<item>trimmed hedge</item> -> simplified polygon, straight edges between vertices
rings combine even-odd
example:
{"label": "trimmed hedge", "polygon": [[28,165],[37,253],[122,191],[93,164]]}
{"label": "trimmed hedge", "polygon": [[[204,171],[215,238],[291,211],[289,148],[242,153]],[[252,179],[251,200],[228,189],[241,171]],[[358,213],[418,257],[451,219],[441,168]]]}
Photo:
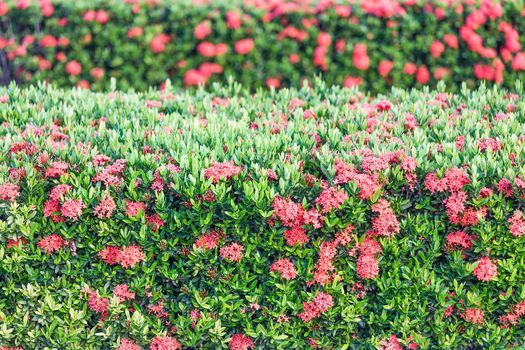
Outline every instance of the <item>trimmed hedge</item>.
{"label": "trimmed hedge", "polygon": [[221,349],[319,348],[324,349],[520,349],[525,345],[525,216],[522,212],[524,193],[525,105],[521,83],[514,86],[519,96],[496,89],[445,93],[441,84],[436,92],[395,90],[374,100],[355,90],[331,87],[318,82],[298,90],[262,90],[253,95],[236,84],[211,87],[210,91],[149,91],[144,94],[113,92],[105,94],[76,90],[66,92],[42,85],[21,89],[13,85],[0,91],[0,345],[4,349],[169,349],[188,348]]}
{"label": "trimmed hedge", "polygon": [[411,0],[357,1],[353,4],[318,0],[307,6],[305,2],[265,1],[214,1],[203,6],[186,1],[80,1],[20,0],[0,2],[0,61],[4,84],[13,79],[20,83],[48,80],[61,87],[78,85],[96,90],[107,90],[110,86],[110,77],[116,78],[119,89],[145,90],[151,86],[160,86],[168,77],[177,86],[223,81],[229,76],[251,88],[262,86],[301,86],[302,79],[322,75],[327,84],[348,86],[359,84],[367,91],[384,92],[392,87],[435,86],[439,80],[444,80],[452,91],[457,91],[463,82],[472,87],[483,79],[512,88],[516,79],[525,79],[525,54],[523,50],[525,26],[523,1],[423,1]]}

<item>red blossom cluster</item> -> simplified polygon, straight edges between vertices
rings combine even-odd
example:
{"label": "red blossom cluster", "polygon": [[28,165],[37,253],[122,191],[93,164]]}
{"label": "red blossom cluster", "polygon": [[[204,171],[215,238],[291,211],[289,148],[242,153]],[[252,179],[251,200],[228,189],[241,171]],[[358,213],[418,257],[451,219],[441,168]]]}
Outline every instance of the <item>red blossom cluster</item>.
{"label": "red blossom cluster", "polygon": [[387,200],[383,199],[379,199],[372,207],[372,211],[378,214],[372,221],[372,227],[373,229],[370,233],[371,235],[384,236],[390,237],[398,233],[400,229],[399,223],[396,217],[394,211],[390,207],[390,205]]}
{"label": "red blossom cluster", "polygon": [[[126,167],[126,160],[122,159],[117,159],[114,163],[107,166],[98,171],[96,175],[92,179],[93,182],[101,182],[107,186],[118,186],[122,178],[122,174]],[[94,164],[101,164],[100,159],[94,158]]]}
{"label": "red blossom cluster", "polygon": [[233,262],[238,262],[242,259],[244,247],[241,245],[237,243],[229,243],[231,244],[221,247],[219,252],[221,257],[221,258],[229,260]]}
{"label": "red blossom cluster", "polygon": [[378,242],[374,240],[371,236],[369,236],[358,246],[359,254],[356,264],[357,276],[363,279],[373,279],[378,276],[379,272],[379,262],[375,255],[381,253],[382,249]]}
{"label": "red blossom cluster", "polygon": [[486,282],[491,280],[497,276],[497,266],[493,263],[489,257],[483,257],[478,260],[475,268],[472,273],[477,279],[481,281]]}
{"label": "red blossom cluster", "polygon": [[120,346],[116,349],[119,350],[141,350],[141,348],[133,341],[126,338],[122,338],[120,342]]}
{"label": "red blossom cluster", "polygon": [[507,220],[510,224],[509,230],[511,234],[517,237],[522,237],[525,233],[525,217],[521,211],[520,210],[516,210],[512,216]]}
{"label": "red blossom cluster", "polygon": [[466,233],[462,231],[454,231],[456,232],[449,233],[446,238],[446,243],[444,249],[447,251],[451,251],[456,249],[460,250],[464,250],[469,249],[473,247],[472,240],[476,237]]}
{"label": "red blossom cluster", "polygon": [[217,247],[220,240],[224,238],[224,234],[223,232],[219,230],[214,230],[216,231],[211,231],[202,235],[195,241],[195,245],[197,249],[203,248],[208,251],[213,249]]}
{"label": "red blossom cluster", "polygon": [[129,288],[127,284],[120,284],[116,286],[115,286],[113,290],[113,294],[117,297],[117,300],[121,303],[128,300],[133,300],[135,297],[135,293],[129,291]]}
{"label": "red blossom cluster", "polygon": [[56,234],[51,234],[51,235],[41,238],[38,243],[37,246],[41,249],[47,254],[49,255],[57,251],[66,246],[67,246],[67,242],[60,236]]}
{"label": "red blossom cluster", "polygon": [[[278,218],[283,224],[285,226],[291,228],[284,232],[285,239],[288,245],[292,246],[296,244],[302,245],[310,241],[306,234],[306,230],[301,226],[306,225],[311,225],[317,229],[322,227],[324,218],[315,208],[304,210],[301,204],[276,196],[273,202],[274,216]],[[331,191],[327,191],[321,201],[326,208],[331,207],[331,205],[335,205],[339,206],[339,201],[346,195],[336,192],[335,194]]]}
{"label": "red blossom cluster", "polygon": [[333,280],[335,267],[333,265],[333,261],[337,253],[337,248],[339,245],[344,246],[351,242],[350,234],[354,228],[351,224],[345,230],[337,234],[334,241],[326,241],[321,244],[319,252],[319,257],[315,265],[314,279],[308,282],[309,285],[316,283],[323,285],[327,284]]}
{"label": "red blossom cluster", "polygon": [[138,213],[140,212],[145,213],[146,209],[146,206],[143,202],[126,201],[126,215],[130,216],[131,217],[137,217]]}
{"label": "red blossom cluster", "polygon": [[398,339],[395,335],[391,335],[389,339],[383,340],[381,343],[381,350],[403,350],[403,348]]}
{"label": "red blossom cluster", "polygon": [[0,200],[2,201],[6,201],[13,202],[19,195],[19,189],[17,185],[10,183],[7,183],[0,185]]}
{"label": "red blossom cluster", "polygon": [[348,196],[345,192],[334,187],[330,187],[323,190],[316,200],[316,204],[320,205],[322,208],[322,212],[326,214],[332,210],[332,209],[336,209],[340,207],[348,198]]}
{"label": "red blossom cluster", "polygon": [[521,301],[521,302],[512,307],[512,310],[499,318],[500,322],[502,322],[503,326],[508,327],[512,326],[510,325],[516,326],[518,322],[518,321],[521,317],[525,316],[525,301]]}
{"label": "red blossom cluster", "polygon": [[175,338],[167,336],[161,337],[162,336],[158,336],[154,338],[153,338],[150,344],[150,349],[153,350],[176,350],[181,349],[181,345],[180,344]]}
{"label": "red blossom cluster", "polygon": [[220,179],[225,179],[227,180],[232,177],[238,174],[242,171],[242,167],[236,165],[231,161],[222,163],[218,162],[213,162],[210,167],[204,170],[204,175],[206,179],[211,179],[213,183],[218,183]]}
{"label": "red blossom cluster", "polygon": [[314,318],[320,317],[324,313],[333,307],[333,297],[329,294],[323,292],[319,292],[317,296],[310,302],[303,302],[304,311],[298,314],[298,316],[303,322],[308,322]]}
{"label": "red blossom cluster", "polygon": [[116,208],[116,205],[114,200],[112,196],[108,193],[102,198],[102,199],[94,210],[93,212],[95,216],[96,216],[100,219],[106,218],[110,218]]}
{"label": "red blossom cluster", "polygon": [[464,311],[461,315],[461,317],[465,319],[465,321],[471,323],[479,325],[481,325],[485,323],[485,318],[484,320],[485,315],[484,311],[478,308],[468,308],[464,310]]}
{"label": "red blossom cluster", "polygon": [[122,247],[108,246],[98,253],[98,255],[106,264],[111,265],[119,264],[125,269],[134,267],[138,263],[145,260],[145,256],[140,247],[133,245],[132,246]]}
{"label": "red blossom cluster", "polygon": [[293,264],[289,259],[279,259],[270,266],[270,272],[275,271],[279,272],[279,273],[283,279],[290,280],[296,278],[297,274],[297,273]]}
{"label": "red blossom cluster", "polygon": [[251,339],[251,338],[242,334],[233,334],[230,340],[229,345],[230,350],[242,350],[255,349],[255,345]]}

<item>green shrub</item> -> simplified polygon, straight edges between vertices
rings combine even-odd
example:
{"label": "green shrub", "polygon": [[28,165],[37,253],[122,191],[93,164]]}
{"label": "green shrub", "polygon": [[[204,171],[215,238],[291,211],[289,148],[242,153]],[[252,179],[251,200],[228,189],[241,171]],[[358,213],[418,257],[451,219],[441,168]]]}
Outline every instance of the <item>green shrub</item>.
{"label": "green shrub", "polygon": [[141,94],[116,92],[104,94],[81,90],[63,91],[41,86],[21,89],[11,84],[0,93],[0,346],[28,349],[135,349],[139,346],[154,349],[198,348],[321,348],[325,349],[400,348],[439,349],[522,348],[524,336],[525,219],[523,215],[525,118],[521,84],[516,85],[517,96],[497,89],[463,90],[457,95],[441,92],[395,90],[374,100],[353,89],[327,88],[319,82],[299,90],[259,91],[253,95],[236,84],[211,87],[210,92],[167,90]]}

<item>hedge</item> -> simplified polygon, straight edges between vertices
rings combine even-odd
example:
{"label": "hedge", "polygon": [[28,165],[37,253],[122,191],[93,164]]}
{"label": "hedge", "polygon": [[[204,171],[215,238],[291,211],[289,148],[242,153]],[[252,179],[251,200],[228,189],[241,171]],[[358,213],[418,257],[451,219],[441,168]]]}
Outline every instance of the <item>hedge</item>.
{"label": "hedge", "polygon": [[0,61],[3,82],[33,83],[43,80],[50,81],[61,87],[79,86],[101,91],[109,89],[111,77],[116,78],[119,90],[145,90],[151,86],[160,86],[168,77],[176,86],[206,84],[223,81],[229,76],[251,88],[263,86],[300,86],[303,79],[321,75],[329,85],[359,85],[367,91],[384,92],[392,87],[434,86],[442,79],[452,91],[458,91],[464,81],[472,88],[484,80],[511,88],[517,79],[525,79],[525,53],[523,49],[525,28],[524,5],[522,1],[387,0],[377,1],[313,1],[310,6],[303,1],[224,1],[96,0],[90,1],[10,0],[0,2]]}
{"label": "hedge", "polygon": [[320,81],[300,89],[260,90],[253,94],[236,83],[202,89],[179,91],[168,85],[165,91],[96,93],[80,89],[64,91],[42,84],[24,89],[12,84],[0,91],[0,349],[10,349],[268,349],[521,349],[525,344],[525,223],[524,204],[525,104],[522,85],[517,82],[514,94],[496,88],[446,93],[441,83],[437,91],[397,89],[373,99],[354,89],[327,87]]}

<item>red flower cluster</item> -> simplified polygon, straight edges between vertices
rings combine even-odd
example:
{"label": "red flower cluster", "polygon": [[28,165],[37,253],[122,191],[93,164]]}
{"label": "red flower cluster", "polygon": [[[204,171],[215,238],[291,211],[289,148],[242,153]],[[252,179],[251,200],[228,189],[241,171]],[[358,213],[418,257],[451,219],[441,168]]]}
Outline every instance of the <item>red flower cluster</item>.
{"label": "red flower cluster", "polygon": [[139,246],[130,246],[121,248],[113,246],[108,246],[99,252],[98,256],[106,263],[110,265],[120,264],[123,268],[132,268],[138,263],[145,260],[145,256]]}
{"label": "red flower cluster", "polygon": [[221,163],[217,162],[213,162],[211,166],[204,171],[204,175],[206,179],[211,179],[213,183],[218,183],[220,179],[225,179],[227,180],[232,177],[238,174],[242,171],[242,167],[236,166],[234,164],[231,160],[227,162]]}
{"label": "red flower cluster", "polygon": [[256,347],[251,339],[251,338],[242,334],[233,334],[230,340],[229,345],[230,350],[244,350],[253,349]]}
{"label": "red flower cluster", "polygon": [[472,273],[477,279],[484,282],[492,280],[493,278],[497,276],[497,266],[492,262],[490,258],[486,257],[482,257],[477,261],[477,265]]}
{"label": "red flower cluster", "polygon": [[150,344],[150,349],[153,350],[176,350],[181,349],[181,345],[180,344],[175,338],[167,336],[163,337],[158,336],[154,338],[153,338]]}
{"label": "red flower cluster", "polygon": [[141,350],[141,348],[134,342],[126,338],[122,338],[120,342],[120,346],[116,349],[119,350]]}
{"label": "red flower cluster", "polygon": [[275,271],[279,272],[279,273],[283,279],[290,280],[296,278],[297,274],[297,273],[293,264],[289,259],[279,259],[270,266],[270,272]]}
{"label": "red flower cluster", "polygon": [[67,199],[61,206],[60,211],[63,217],[68,218],[74,221],[78,220],[82,214],[82,209],[86,208],[85,207],[85,206],[81,199],[75,200],[71,199]]}
{"label": "red flower cluster", "polygon": [[129,291],[129,288],[127,284],[120,284],[116,286],[115,286],[113,290],[113,294],[117,297],[118,301],[121,303],[128,300],[133,300],[135,297],[135,293]]}
{"label": "red flower cluster", "polygon": [[244,247],[241,245],[237,243],[231,243],[231,244],[224,246],[220,248],[220,254],[221,258],[229,260],[235,262],[237,262],[241,260],[243,256],[243,251]]}
{"label": "red flower cluster", "polygon": [[49,255],[59,250],[67,245],[67,242],[60,236],[56,234],[52,234],[48,236],[40,239],[37,245],[37,246]]}
{"label": "red flower cluster", "polygon": [[219,230],[215,230],[217,231],[212,231],[208,233],[204,234],[195,241],[195,245],[197,249],[203,248],[208,251],[213,249],[217,247],[219,242],[219,240],[224,238],[224,234]]}
{"label": "red flower cluster", "polygon": [[344,246],[351,242],[350,234],[354,228],[351,224],[344,231],[337,234],[335,241],[326,241],[321,244],[319,254],[319,258],[316,263],[315,268],[314,276],[313,280],[308,282],[308,284],[318,283],[324,285],[332,281],[333,279],[333,271],[336,269],[333,265],[333,260],[336,256],[338,244]]}
{"label": "red flower cluster", "polygon": [[126,201],[126,214],[131,217],[138,217],[136,216],[140,213],[139,212],[145,213],[146,209],[146,205],[144,203],[131,201]]}
{"label": "red flower cluster", "polygon": [[351,181],[355,182],[360,190],[357,196],[362,199],[368,199],[380,189],[380,187],[377,174],[360,173],[356,171],[353,167],[339,160],[336,160],[334,166],[335,164],[336,184],[345,184]]}
{"label": "red flower cluster", "polygon": [[94,210],[94,214],[100,219],[106,218],[110,218],[112,215],[116,207],[116,205],[111,195],[110,194],[106,194],[95,209]]}
{"label": "red flower cluster", "polygon": [[517,237],[522,237],[525,233],[525,217],[521,211],[520,210],[516,210],[513,215],[508,221],[510,224],[509,230],[511,234]]}
{"label": "red flower cluster", "polygon": [[460,316],[466,320],[464,321],[475,324],[480,325],[484,324],[485,320],[484,321],[485,313],[481,309],[475,308],[466,308],[462,315]]}
{"label": "red flower cluster", "polygon": [[367,279],[373,279],[378,275],[379,271],[379,263],[377,259],[372,255],[365,254],[361,254],[358,258],[356,265],[357,274],[360,278]]}
{"label": "red flower cluster", "polygon": [[331,188],[324,189],[316,200],[316,204],[320,205],[324,214],[329,213],[332,209],[336,209],[340,207],[348,198],[348,196],[345,192],[334,187],[329,187]]}
{"label": "red flower cluster", "polygon": [[474,236],[469,235],[462,231],[457,231],[448,234],[446,238],[445,251],[451,251],[456,249],[463,250],[472,248],[472,241],[474,238]]}
{"label": "red flower cluster", "polygon": [[17,185],[10,183],[7,183],[0,185],[0,200],[3,201],[8,201],[13,202],[19,195],[19,189]]}
{"label": "red flower cluster", "polygon": [[384,199],[379,199],[377,203],[372,206],[372,211],[378,213],[378,216],[373,219],[372,224],[373,230],[372,234],[382,236],[391,236],[399,233],[400,227],[394,212],[390,207],[389,203]]}
{"label": "red flower cluster", "polygon": [[333,297],[330,295],[322,292],[318,292],[320,293],[310,302],[303,302],[304,312],[299,313],[298,317],[305,322],[309,322],[311,320],[320,316],[327,311],[333,307]]}
{"label": "red flower cluster", "polygon": [[523,317],[525,314],[525,301],[523,301],[512,307],[512,311],[500,317],[499,319],[506,327],[510,327],[510,325],[517,325],[519,318]]}

